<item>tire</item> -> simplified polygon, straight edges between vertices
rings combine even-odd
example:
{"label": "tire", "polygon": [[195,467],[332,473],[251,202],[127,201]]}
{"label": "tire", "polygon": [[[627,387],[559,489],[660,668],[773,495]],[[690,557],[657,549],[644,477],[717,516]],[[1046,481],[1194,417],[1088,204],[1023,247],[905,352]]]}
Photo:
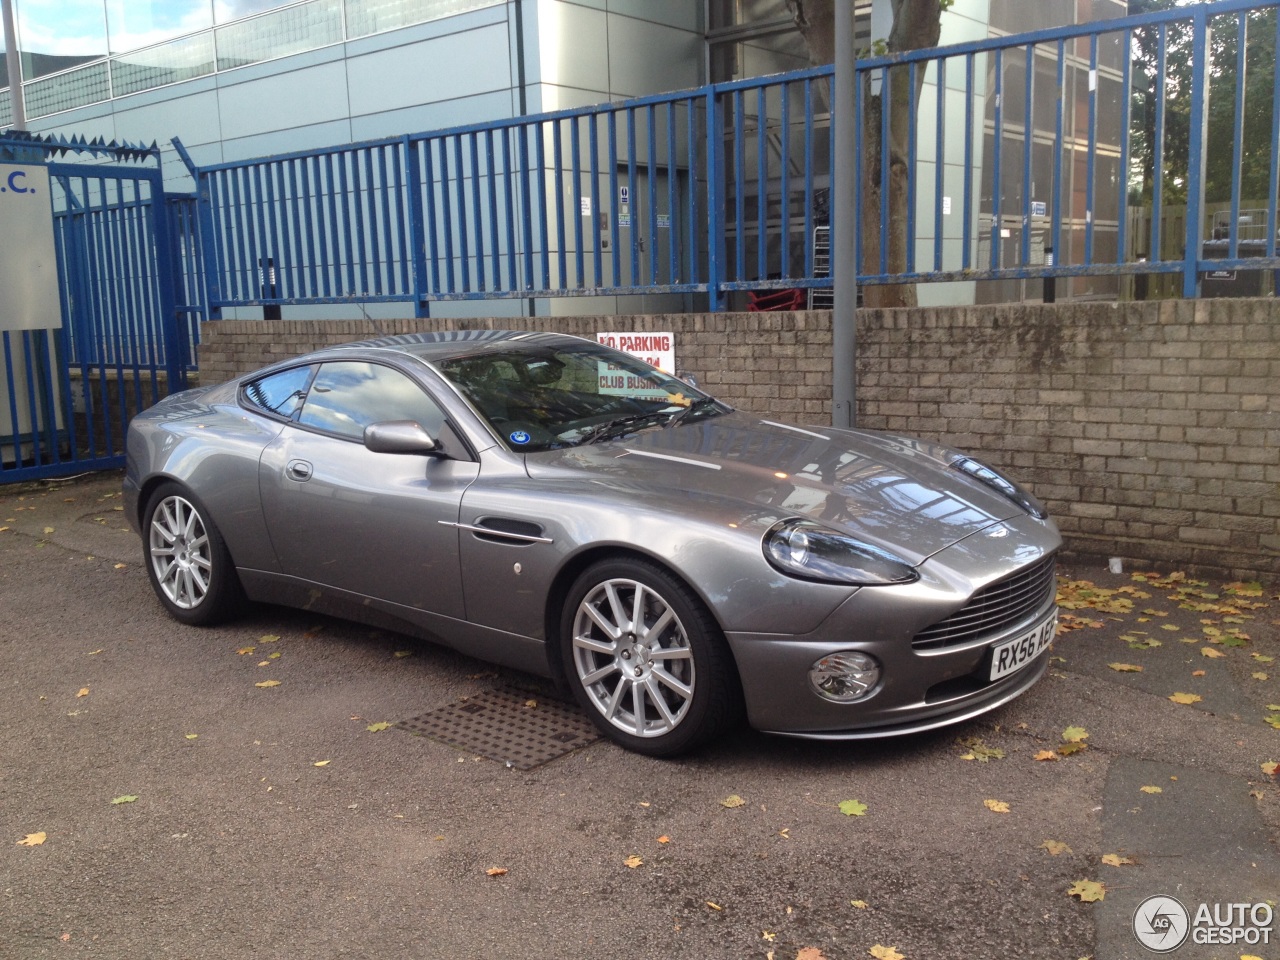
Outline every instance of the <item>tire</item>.
{"label": "tire", "polygon": [[690,588],[657,565],[638,559],[620,558],[597,562],[582,573],[568,592],[561,616],[560,643],[566,680],[596,726],[606,735],[630,750],[654,757],[671,757],[702,745],[741,722],[741,688],[732,656],[715,619]]}
{"label": "tire", "polygon": [[173,618],[190,625],[212,625],[233,617],[243,605],[244,594],[226,545],[205,507],[191,492],[175,482],[165,482],[154,491],[144,512],[143,533],[144,562],[155,594]]}

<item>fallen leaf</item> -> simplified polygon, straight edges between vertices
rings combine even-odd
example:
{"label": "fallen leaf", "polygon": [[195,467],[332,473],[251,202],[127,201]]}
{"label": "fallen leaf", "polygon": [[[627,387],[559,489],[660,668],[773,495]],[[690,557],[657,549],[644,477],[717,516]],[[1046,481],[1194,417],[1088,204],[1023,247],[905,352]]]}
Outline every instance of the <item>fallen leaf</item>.
{"label": "fallen leaf", "polygon": [[29,834],[23,839],[16,842],[17,845],[31,847],[38,846],[44,844],[47,838],[47,834],[43,831]]}
{"label": "fallen leaf", "polygon": [[255,648],[251,646],[247,647],[243,647],[236,650],[237,655],[250,655],[255,652]]}
{"label": "fallen leaf", "polygon": [[1202,701],[1202,697],[1198,695],[1184,692],[1176,692],[1167,698],[1175,703],[1187,705],[1193,704]]}
{"label": "fallen leaf", "polygon": [[261,688],[269,688],[281,685],[281,681],[275,680],[267,680],[255,683],[255,686]]}
{"label": "fallen leaf", "polygon": [[1101,861],[1103,864],[1117,867],[1124,865],[1132,865],[1136,862],[1132,858],[1120,856],[1116,854],[1107,854],[1102,856]]}
{"label": "fallen leaf", "polygon": [[1062,738],[1064,742],[1071,743],[1078,743],[1083,741],[1088,738],[1089,734],[1085,728],[1076,726],[1070,726],[1063,730]]}
{"label": "fallen leaf", "polygon": [[282,654],[279,652],[274,652],[269,654],[267,660],[273,660],[281,658]]}
{"label": "fallen leaf", "polygon": [[412,656],[412,651],[402,650],[393,653],[393,658],[404,658]]}
{"label": "fallen leaf", "polygon": [[1057,753],[1062,756],[1069,756],[1073,754],[1087,749],[1087,744],[1078,742],[1060,744],[1057,749]]}
{"label": "fallen leaf", "polygon": [[636,855],[628,856],[624,861],[624,864],[631,869],[635,869],[644,864],[644,862],[642,858]]}
{"label": "fallen leaf", "polygon": [[720,800],[720,805],[727,808],[735,808],[743,806],[746,802],[743,798],[735,794],[728,797],[721,801]]}
{"label": "fallen leaf", "polygon": [[46,535],[54,533],[55,529],[52,527],[44,527],[43,531]]}
{"label": "fallen leaf", "polygon": [[536,709],[538,705],[536,699],[530,699],[525,701],[524,706],[530,709]]}
{"label": "fallen leaf", "polygon": [[1269,675],[1267,673],[1260,671],[1256,671],[1251,674],[1252,678],[1259,681],[1265,681],[1269,679]]}
{"label": "fallen leaf", "polygon": [[270,660],[263,660],[256,665],[260,667],[265,667],[270,665]]}
{"label": "fallen leaf", "polygon": [[877,944],[868,951],[869,955],[879,960],[905,960],[905,956],[893,947],[888,947]]}
{"label": "fallen leaf", "polygon": [[851,900],[850,903],[854,908],[866,910],[869,904],[863,900]]}
{"label": "fallen leaf", "polygon": [[986,808],[995,813],[1010,813],[1009,803],[993,799],[985,799],[983,802]]}
{"label": "fallen leaf", "polygon": [[776,939],[776,934],[766,930],[762,932],[762,939],[772,942]]}
{"label": "fallen leaf", "polygon": [[1226,654],[1217,649],[1209,647],[1203,647],[1201,651],[1202,656],[1209,658],[1222,658],[1226,657]]}
{"label": "fallen leaf", "polygon": [[198,734],[193,733],[185,734],[185,739],[189,740],[193,740],[198,739]]}
{"label": "fallen leaf", "polygon": [[280,640],[280,637],[277,635],[264,635],[259,638],[259,642],[268,643],[276,642]]}
{"label": "fallen leaf", "polygon": [[114,569],[124,569],[127,565],[124,563],[118,563],[114,565]]}
{"label": "fallen leaf", "polygon": [[1262,771],[1269,776],[1273,776],[1274,777],[1280,774],[1280,763],[1272,761],[1273,762],[1266,762],[1261,764]]}
{"label": "fallen leaf", "polygon": [[813,947],[805,947],[797,951],[796,960],[826,960],[825,956],[819,948]]}
{"label": "fallen leaf", "polygon": [[1269,663],[1274,662],[1275,658],[1273,657],[1254,652],[1249,655],[1256,661],[1263,663]]}
{"label": "fallen leaf", "polygon": [[840,801],[838,807],[841,813],[847,816],[864,816],[868,809],[867,805],[855,799]]}
{"label": "fallen leaf", "polygon": [[486,874],[491,877],[501,876],[505,875],[509,872],[506,868],[496,867],[491,867],[486,870]]}
{"label": "fallen leaf", "polygon": [[124,795],[115,798],[110,801],[112,805],[117,805],[136,802],[139,798],[137,795]]}
{"label": "fallen leaf", "polygon": [[1202,677],[1206,675],[1206,671],[1202,670],[1192,671],[1192,677]]}
{"label": "fallen leaf", "polygon": [[658,837],[656,842],[660,844],[669,844],[671,840],[670,836],[664,835],[659,837]]}
{"label": "fallen leaf", "polygon": [[967,748],[966,752],[961,755],[961,759],[973,761],[986,762],[990,760],[1003,758],[1005,754],[1002,749],[987,746],[980,738],[972,737],[956,740],[961,746]]}
{"label": "fallen leaf", "polygon": [[328,766],[331,762],[331,760],[324,760],[313,763],[313,766],[318,767],[324,767]]}
{"label": "fallen leaf", "polygon": [[1034,760],[1039,761],[1058,761],[1058,754],[1051,750],[1039,750],[1033,757]]}
{"label": "fallen leaf", "polygon": [[82,698],[88,696],[90,691],[88,687],[84,687],[79,690],[76,695],[77,698]]}
{"label": "fallen leaf", "polygon": [[723,907],[709,900],[703,902],[710,908],[717,911],[723,911]]}
{"label": "fallen leaf", "polygon": [[1143,672],[1143,666],[1124,663],[1112,663],[1107,665],[1113,670],[1119,672]]}
{"label": "fallen leaf", "polygon": [[1105,887],[1103,883],[1086,880],[1077,880],[1068,891],[1069,896],[1077,897],[1082,902],[1096,902],[1105,898]]}
{"label": "fallen leaf", "polygon": [[1040,848],[1047,850],[1050,855],[1055,856],[1071,852],[1071,848],[1064,842],[1052,840],[1045,840],[1040,846]]}
{"label": "fallen leaf", "polygon": [[1140,787],[1141,792],[1149,794],[1157,794],[1162,793],[1162,788],[1158,786],[1150,785]]}
{"label": "fallen leaf", "polygon": [[381,732],[391,728],[393,724],[384,721],[368,725],[365,729],[369,732]]}

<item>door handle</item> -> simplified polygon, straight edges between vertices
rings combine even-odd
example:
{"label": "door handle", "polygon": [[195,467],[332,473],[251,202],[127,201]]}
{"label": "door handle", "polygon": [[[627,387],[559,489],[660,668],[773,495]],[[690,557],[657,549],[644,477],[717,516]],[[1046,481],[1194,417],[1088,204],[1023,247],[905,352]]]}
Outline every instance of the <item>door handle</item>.
{"label": "door handle", "polygon": [[286,467],[286,474],[289,478],[300,482],[304,482],[310,479],[313,473],[313,466],[309,462],[302,460],[291,460]]}

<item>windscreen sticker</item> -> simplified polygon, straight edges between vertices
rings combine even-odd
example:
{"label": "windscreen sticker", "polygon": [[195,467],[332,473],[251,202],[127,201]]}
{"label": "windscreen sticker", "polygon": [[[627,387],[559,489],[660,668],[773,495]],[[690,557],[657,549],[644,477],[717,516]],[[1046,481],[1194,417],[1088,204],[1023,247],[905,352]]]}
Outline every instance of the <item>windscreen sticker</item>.
{"label": "windscreen sticker", "polygon": [[510,441],[515,444],[520,445],[528,444],[530,442],[531,438],[530,434],[524,431],[514,431],[509,436]]}

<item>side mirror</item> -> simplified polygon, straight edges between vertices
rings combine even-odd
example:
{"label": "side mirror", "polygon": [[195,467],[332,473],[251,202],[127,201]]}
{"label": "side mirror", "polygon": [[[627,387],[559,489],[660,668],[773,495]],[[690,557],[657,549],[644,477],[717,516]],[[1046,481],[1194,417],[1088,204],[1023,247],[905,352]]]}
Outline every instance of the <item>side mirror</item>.
{"label": "side mirror", "polygon": [[432,455],[443,452],[435,440],[416,421],[406,420],[380,422],[368,425],[363,433],[363,441],[366,448],[376,453]]}

